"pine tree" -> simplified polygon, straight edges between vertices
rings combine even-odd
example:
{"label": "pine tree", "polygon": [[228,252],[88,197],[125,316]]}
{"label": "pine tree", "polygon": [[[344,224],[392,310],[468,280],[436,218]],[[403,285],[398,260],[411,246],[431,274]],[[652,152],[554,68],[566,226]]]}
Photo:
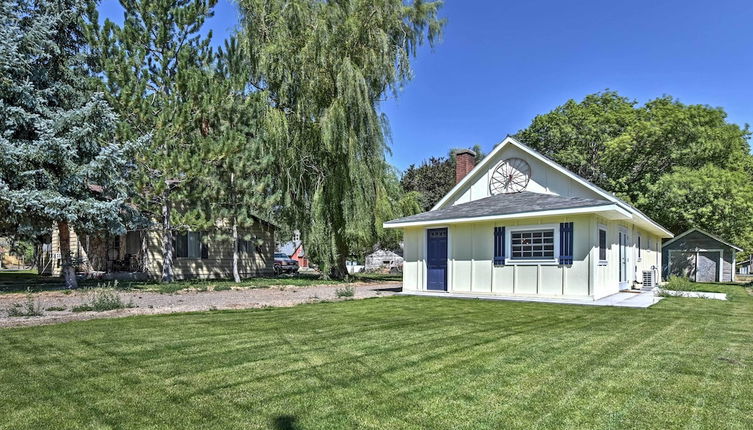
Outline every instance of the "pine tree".
{"label": "pine tree", "polygon": [[78,233],[109,233],[122,234],[137,221],[137,214],[129,203],[129,175],[133,167],[129,161],[130,153],[138,144],[119,141],[114,137],[118,118],[102,96],[91,91],[91,81],[79,18],[87,6],[83,0],[30,1],[17,0],[0,2],[0,159],[0,235],[19,237],[32,237],[47,231],[55,224],[59,233],[62,264],[66,287],[77,287],[73,260],[70,253],[70,231],[73,227]]}
{"label": "pine tree", "polygon": [[362,249],[377,242],[382,234],[383,215],[394,214],[394,210],[383,210],[400,198],[392,193],[401,189],[391,180],[394,176],[386,160],[388,128],[386,118],[379,113],[378,104],[387,95],[396,93],[402,83],[411,77],[410,60],[416,53],[416,48],[427,39],[431,44],[439,36],[443,22],[436,17],[440,2],[389,0],[354,0],[332,1],[304,0],[239,0],[243,23],[242,39],[247,48],[250,67],[249,85],[266,95],[273,110],[265,115],[265,134],[278,145],[277,162],[284,197],[282,213],[289,223],[299,225],[307,245],[307,251],[319,264],[324,272],[337,277],[347,276],[346,260],[354,249]]}
{"label": "pine tree", "polygon": [[230,39],[219,52],[213,74],[208,74],[202,95],[205,99],[200,103],[201,109],[197,114],[205,126],[202,133],[203,170],[194,186],[194,196],[197,202],[201,202],[198,220],[203,216],[204,228],[214,229],[216,238],[231,238],[233,245],[232,271],[235,282],[240,282],[239,261],[239,245],[242,240],[253,247],[261,244],[250,232],[251,227],[260,219],[271,219],[273,210],[280,200],[280,192],[275,189],[277,174],[273,172],[274,153],[272,145],[263,138],[265,112],[269,109],[267,100],[262,93],[246,91],[247,64],[244,60],[242,50],[234,39]]}
{"label": "pine tree", "polygon": [[198,113],[206,110],[205,86],[215,58],[210,46],[211,32],[203,36],[201,32],[205,20],[212,16],[216,0],[120,0],[125,13],[122,27],[107,19],[100,28],[96,9],[92,6],[88,12],[88,37],[97,54],[98,60],[97,67],[103,77],[102,84],[111,103],[125,120],[119,130],[119,135],[127,139],[147,132],[152,134],[151,143],[141,151],[138,158],[139,172],[134,181],[140,209],[154,219],[160,219],[163,251],[161,280],[168,282],[173,281],[173,230],[186,229],[201,223],[205,216],[195,209],[197,181],[204,169],[205,156],[202,144],[208,125]]}

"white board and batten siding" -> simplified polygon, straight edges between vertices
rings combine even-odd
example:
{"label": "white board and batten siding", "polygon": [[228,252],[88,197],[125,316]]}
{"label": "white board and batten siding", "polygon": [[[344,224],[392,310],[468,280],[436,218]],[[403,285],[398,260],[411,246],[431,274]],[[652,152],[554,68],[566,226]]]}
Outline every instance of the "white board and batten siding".
{"label": "white board and batten siding", "polygon": [[[547,217],[511,220],[503,222],[467,223],[448,225],[448,274],[447,287],[449,292],[550,297],[592,297],[597,299],[620,291],[618,233],[621,227],[628,230],[627,265],[629,283],[642,281],[642,271],[660,266],[659,237],[619,222],[608,221],[594,215],[586,214],[567,217]],[[561,265],[557,262],[509,262],[505,265],[493,265],[493,249],[494,227],[503,226],[508,229],[518,226],[553,226],[562,222],[574,222],[573,265]],[[404,230],[404,279],[403,290],[408,291],[426,291],[426,247],[427,227],[411,227]],[[607,262],[601,262],[599,257],[598,230],[599,224],[607,227]],[[640,260],[638,256],[638,239],[641,235]]]}

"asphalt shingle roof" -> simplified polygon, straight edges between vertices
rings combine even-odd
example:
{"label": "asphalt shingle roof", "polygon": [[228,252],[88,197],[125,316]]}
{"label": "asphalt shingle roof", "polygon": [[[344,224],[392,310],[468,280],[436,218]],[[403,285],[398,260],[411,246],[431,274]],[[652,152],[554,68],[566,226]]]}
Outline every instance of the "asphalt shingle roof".
{"label": "asphalt shingle roof", "polygon": [[384,224],[398,224],[416,222],[439,221],[443,220],[481,217],[561,209],[568,209],[601,206],[615,204],[611,201],[577,197],[565,197],[557,195],[524,191],[519,193],[497,195],[432,211],[422,213],[389,221]]}

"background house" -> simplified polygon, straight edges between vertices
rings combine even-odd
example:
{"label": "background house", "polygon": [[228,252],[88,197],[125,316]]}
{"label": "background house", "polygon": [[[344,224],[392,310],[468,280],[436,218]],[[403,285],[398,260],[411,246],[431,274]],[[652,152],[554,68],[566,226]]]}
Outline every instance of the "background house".
{"label": "background house", "polygon": [[[78,273],[109,279],[159,279],[162,273],[163,247],[161,231],[151,230],[130,231],[122,235],[79,235],[71,229],[71,251]],[[198,232],[175,232],[173,268],[175,279],[204,278],[232,278],[233,243],[232,238],[217,231]],[[239,270],[242,277],[269,275],[273,274],[274,233],[276,228],[273,224],[259,219],[250,230],[240,230],[241,236],[253,236],[254,240],[239,240]],[[62,276],[61,256],[57,227],[53,228],[49,250],[40,260],[39,273],[55,276]]]}
{"label": "background house", "polygon": [[744,260],[736,262],[736,273],[740,275],[749,275],[753,274],[751,269],[753,268],[753,254]]}
{"label": "background house", "polygon": [[309,261],[305,253],[304,247],[298,230],[294,230],[291,240],[277,245],[277,252],[283,253],[292,259],[298,262],[299,268],[309,268],[310,266]]}
{"label": "background house", "polygon": [[736,253],[742,249],[716,236],[697,228],[693,228],[662,244],[663,262],[662,273],[665,280],[672,275],[685,277],[698,282],[732,282],[734,278],[734,270],[736,263]]}

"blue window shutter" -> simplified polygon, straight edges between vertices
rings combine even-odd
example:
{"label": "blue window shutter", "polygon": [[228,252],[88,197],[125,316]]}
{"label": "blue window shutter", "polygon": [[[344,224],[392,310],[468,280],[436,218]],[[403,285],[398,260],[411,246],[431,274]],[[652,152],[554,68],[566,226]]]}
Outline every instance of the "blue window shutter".
{"label": "blue window shutter", "polygon": [[560,223],[560,249],[559,264],[564,265],[569,265],[573,264],[573,242],[574,238],[573,229],[573,222],[566,222],[564,223]]}
{"label": "blue window shutter", "polygon": [[494,265],[505,265],[505,227],[494,227]]}

